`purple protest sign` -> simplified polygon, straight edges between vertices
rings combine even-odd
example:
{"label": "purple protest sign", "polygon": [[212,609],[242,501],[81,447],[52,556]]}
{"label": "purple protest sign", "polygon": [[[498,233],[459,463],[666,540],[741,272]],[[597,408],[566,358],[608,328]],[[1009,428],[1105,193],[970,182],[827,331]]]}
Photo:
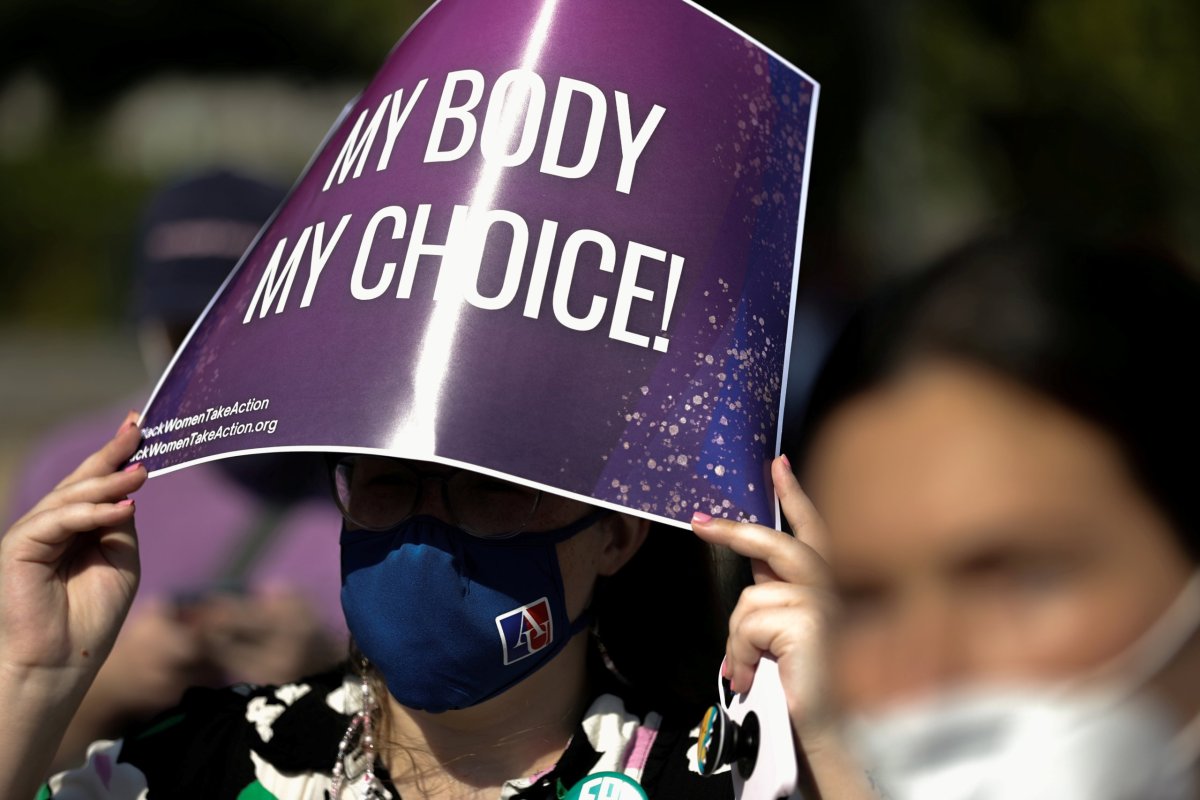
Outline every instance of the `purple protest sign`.
{"label": "purple protest sign", "polygon": [[817,92],[811,78],[686,0],[506,0],[440,0],[408,32],[333,131],[181,348],[146,409],[140,460],[154,473],[237,453],[290,449],[385,453],[466,466],[677,524],[685,524],[693,511],[779,522],[767,468],[776,451]]}

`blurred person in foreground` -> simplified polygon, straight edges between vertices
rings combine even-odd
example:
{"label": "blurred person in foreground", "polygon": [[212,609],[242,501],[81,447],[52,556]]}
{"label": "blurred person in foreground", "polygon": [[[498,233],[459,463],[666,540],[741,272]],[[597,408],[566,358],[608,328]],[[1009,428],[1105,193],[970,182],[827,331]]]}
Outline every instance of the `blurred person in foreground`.
{"label": "blurred person in foreground", "polygon": [[[79,764],[90,741],[118,736],[126,727],[178,702],[187,686],[233,682],[281,683],[333,663],[345,653],[345,628],[338,602],[337,543],[327,534],[339,517],[328,505],[320,458],[289,454],[251,456],[208,464],[157,477],[138,495],[139,513],[148,534],[141,539],[142,580],[138,600],[111,655],[75,717],[55,760],[56,769]],[[179,178],[157,191],[144,209],[138,232],[133,310],[142,357],[151,378],[157,378],[229,272],[285,195],[282,188],[230,170],[214,169]],[[112,420],[146,401],[146,387],[116,409],[108,409],[65,424],[33,447],[11,497],[14,511],[30,508],[91,452],[112,436]]]}
{"label": "blurred person in foreground", "polygon": [[830,669],[849,735],[874,777],[892,798],[1087,798],[1196,798],[1200,741],[1200,502],[1193,459],[1200,445],[1200,385],[1192,376],[1200,334],[1200,287],[1174,262],[1148,251],[1096,250],[1000,236],[964,248],[930,271],[898,284],[865,306],[840,338],[815,385],[802,440],[793,447],[804,486],[826,524],[834,583],[842,607],[830,635]]}

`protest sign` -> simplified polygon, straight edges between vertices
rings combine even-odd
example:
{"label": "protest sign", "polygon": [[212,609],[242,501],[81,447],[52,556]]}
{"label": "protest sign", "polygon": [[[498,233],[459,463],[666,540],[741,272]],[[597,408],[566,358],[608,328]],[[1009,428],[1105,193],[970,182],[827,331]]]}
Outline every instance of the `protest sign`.
{"label": "protest sign", "polygon": [[136,457],[155,473],[238,453],[293,449],[383,453],[468,467],[682,526],[695,511],[778,523],[767,467],[776,451],[818,86],[808,76],[687,0],[505,0],[440,0],[412,27],[334,129],[203,316],[164,375],[143,416],[145,442]]}

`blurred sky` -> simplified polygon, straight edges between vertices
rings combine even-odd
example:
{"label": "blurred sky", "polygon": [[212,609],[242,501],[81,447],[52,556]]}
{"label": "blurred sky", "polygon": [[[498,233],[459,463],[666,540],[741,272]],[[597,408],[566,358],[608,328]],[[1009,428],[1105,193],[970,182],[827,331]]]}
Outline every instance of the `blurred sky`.
{"label": "blurred sky", "polygon": [[[1200,75],[1200,7],[1191,0],[1008,0],[842,0],[838,3],[711,0],[703,4],[755,36],[822,82],[802,269],[802,300],[809,312],[800,330],[815,343],[851,301],[889,274],[912,267],[984,226],[1011,219],[1033,220],[1050,228],[1112,238],[1158,241],[1200,264],[1200,168],[1196,76]],[[0,7],[0,457],[0,487],[5,484],[34,435],[73,413],[127,395],[145,381],[128,324],[128,280],[133,220],[148,191],[169,176],[209,163],[235,164],[290,184],[344,105],[365,84],[394,42],[426,6],[411,0],[214,0],[200,5],[141,0],[7,0]],[[816,345],[798,354],[801,381],[820,352]]]}

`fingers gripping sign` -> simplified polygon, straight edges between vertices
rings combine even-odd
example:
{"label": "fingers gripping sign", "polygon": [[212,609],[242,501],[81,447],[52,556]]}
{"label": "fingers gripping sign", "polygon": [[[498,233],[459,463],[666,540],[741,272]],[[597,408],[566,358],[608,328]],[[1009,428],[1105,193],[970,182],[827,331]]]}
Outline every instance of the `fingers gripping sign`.
{"label": "fingers gripping sign", "polygon": [[[795,754],[786,732],[781,742],[779,728],[789,728],[801,744],[823,741],[835,727],[828,673],[826,631],[835,606],[824,525],[792,474],[785,456],[772,463],[772,476],[783,511],[796,536],[759,525],[695,515],[691,523],[696,534],[711,544],[727,547],[751,560],[754,584],[744,590],[730,618],[723,673],[736,695],[728,705],[729,715],[740,727],[733,739],[753,738],[758,766],[751,760],[739,764],[735,787],[746,800],[775,797],[795,791],[796,778]],[[739,758],[746,758],[744,742],[738,742]],[[786,703],[787,719],[778,711]]]}
{"label": "fingers gripping sign", "polygon": [[0,797],[31,797],[47,769],[71,718],[112,647],[136,591],[139,572],[133,501],[127,496],[145,483],[147,471],[138,464],[121,467],[136,449],[141,438],[136,414],[129,414],[112,439],[90,457],[22,517],[0,539],[0,703],[6,710],[6,725],[0,733]]}
{"label": "fingers gripping sign", "polygon": [[772,463],[772,475],[783,512],[796,536],[759,525],[712,518],[698,514],[692,520],[693,531],[711,544],[727,547],[750,559],[755,584],[744,590],[730,619],[725,671],[735,693],[750,691],[760,657],[768,653],[776,658],[788,698],[789,712],[798,737],[822,731],[832,722],[831,699],[826,663],[828,625],[836,606],[830,567],[826,559],[828,543],[823,523],[793,475],[785,456]]}
{"label": "fingers gripping sign", "polygon": [[74,671],[90,679],[109,650],[133,597],[139,576],[133,501],[127,496],[142,486],[148,474],[140,465],[121,466],[135,450],[141,436],[132,413],[112,438],[14,524],[0,542],[0,649],[6,669]]}

